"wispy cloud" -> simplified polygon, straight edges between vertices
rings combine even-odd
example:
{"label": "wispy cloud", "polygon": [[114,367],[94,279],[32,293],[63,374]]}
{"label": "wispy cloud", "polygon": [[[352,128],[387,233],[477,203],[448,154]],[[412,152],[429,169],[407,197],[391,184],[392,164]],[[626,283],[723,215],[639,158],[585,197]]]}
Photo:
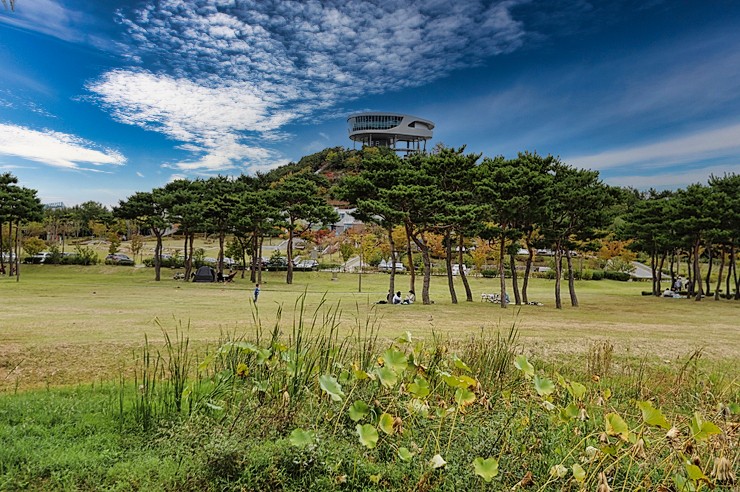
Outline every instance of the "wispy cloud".
{"label": "wispy cloud", "polygon": [[694,183],[706,183],[711,175],[722,176],[726,173],[733,173],[740,174],[740,164],[703,167],[697,169],[681,170],[670,170],[672,171],[656,174],[633,174],[621,176],[613,176],[604,180],[610,184],[620,186],[627,186],[643,190],[651,188],[660,189],[670,189],[681,188]]}
{"label": "wispy cloud", "polygon": [[94,17],[81,10],[75,10],[57,0],[34,0],[30,1],[16,2],[14,11],[6,15],[0,15],[0,22],[21,29],[48,35],[69,42],[86,44],[109,50],[113,45],[110,40],[99,34]]}
{"label": "wispy cloud", "polygon": [[88,167],[82,167],[82,165],[92,166],[119,165],[125,164],[126,158],[115,150],[101,148],[93,143],[73,135],[46,130],[40,131],[21,126],[0,124],[0,155],[17,157],[55,167],[77,170],[100,172],[105,171]]}
{"label": "wispy cloud", "polygon": [[602,170],[628,166],[632,168],[648,168],[663,167],[724,157],[728,157],[740,160],[740,123],[722,128],[669,138],[648,144],[624,148],[582,156],[569,158],[567,162],[578,167]]}
{"label": "wispy cloud", "polygon": [[128,30],[131,41],[127,54],[134,65],[141,63],[149,69],[130,68],[110,71],[88,87],[119,121],[161,132],[173,139],[186,142],[186,149],[195,153],[192,159],[173,164],[177,169],[215,171],[237,167],[270,165],[276,158],[268,149],[252,142],[285,138],[282,128],[289,123],[300,122],[345,101],[365,95],[424,85],[460,68],[475,65],[490,56],[521,48],[528,35],[523,25],[512,16],[512,9],[528,0],[446,2],[441,0],[393,0],[389,1],[345,0],[285,0],[277,2],[260,1],[162,0],[129,14],[121,12],[121,22]]}

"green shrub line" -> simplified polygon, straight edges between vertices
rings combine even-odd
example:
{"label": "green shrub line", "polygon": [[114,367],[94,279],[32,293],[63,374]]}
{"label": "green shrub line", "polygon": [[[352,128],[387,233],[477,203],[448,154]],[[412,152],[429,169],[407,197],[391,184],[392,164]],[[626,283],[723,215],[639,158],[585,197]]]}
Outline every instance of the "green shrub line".
{"label": "green shrub line", "polygon": [[[592,343],[585,360],[548,361],[526,356],[515,325],[494,331],[486,329],[464,339],[449,339],[436,334],[418,340],[409,331],[392,340],[378,338],[379,319],[374,311],[364,318],[323,302],[312,312],[305,312],[301,296],[293,320],[276,319],[274,326],[263,327],[255,307],[251,333],[222,333],[218,344],[201,354],[192,352],[187,335],[188,327],[177,321],[172,332],[163,328],[164,346],[155,349],[148,341],[135,359],[131,381],[122,376],[117,384],[0,395],[0,490],[30,489],[117,490],[505,490],[524,488],[531,490],[732,490],[738,463],[739,388],[736,369],[705,360],[701,349],[690,353],[672,370],[657,362],[615,356],[611,341]],[[347,316],[353,320],[349,334],[345,334]]]}

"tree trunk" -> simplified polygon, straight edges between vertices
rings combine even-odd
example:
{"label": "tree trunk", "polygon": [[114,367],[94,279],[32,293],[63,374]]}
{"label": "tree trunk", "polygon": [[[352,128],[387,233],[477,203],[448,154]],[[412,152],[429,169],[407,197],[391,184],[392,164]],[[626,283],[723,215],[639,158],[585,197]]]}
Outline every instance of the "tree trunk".
{"label": "tree trunk", "polygon": [[499,263],[498,267],[500,280],[500,304],[501,308],[506,308],[508,304],[506,297],[505,267],[505,249],[506,239],[505,233],[502,233],[500,238],[499,259]]}
{"label": "tree trunk", "polygon": [[287,265],[286,284],[292,284],[293,278],[293,225],[291,222],[289,229],[289,234],[287,250]]}
{"label": "tree trunk", "polygon": [[19,236],[20,226],[20,222],[17,221],[15,231],[15,268],[16,282],[19,282],[20,278],[20,245]]}
{"label": "tree trunk", "polygon": [[255,283],[257,274],[257,269],[258,261],[261,265],[261,257],[258,257],[258,245],[257,228],[252,233],[251,244],[252,242],[252,248],[250,274],[250,282]]}
{"label": "tree trunk", "polygon": [[217,272],[223,279],[223,272],[224,254],[225,232],[221,231],[219,234],[219,251],[217,265]]}
{"label": "tree trunk", "polygon": [[407,248],[406,248],[408,264],[408,267],[410,275],[410,290],[415,291],[415,270],[413,260],[412,248],[411,247],[412,235],[411,226],[407,223],[405,227]]}
{"label": "tree trunk", "polygon": [[423,284],[422,291],[422,301],[425,306],[431,304],[429,293],[431,274],[431,261],[429,253],[429,249],[422,232],[419,236],[412,236],[412,239],[417,246],[421,251],[422,255],[422,259],[424,266]]}
{"label": "tree trunk", "polygon": [[451,235],[449,230],[446,230],[444,235],[445,249],[446,256],[445,257],[446,269],[447,273],[448,287],[450,294],[452,304],[457,304],[458,302],[454,285],[454,281],[452,273],[452,259],[453,259],[451,243]]}
{"label": "tree trunk", "polygon": [[190,271],[191,270],[190,265],[191,260],[192,252],[188,253],[189,238],[190,234],[186,232],[184,235],[183,251],[184,257],[185,275],[185,279],[188,280]]}
{"label": "tree trunk", "polygon": [[0,273],[5,273],[6,269],[5,268],[4,252],[3,241],[3,231],[4,225],[2,221],[0,221]]}
{"label": "tree trunk", "polygon": [[189,247],[189,252],[187,265],[186,276],[186,280],[190,280],[193,269],[194,245],[195,233],[191,231],[188,235]]}
{"label": "tree trunk", "polygon": [[660,296],[658,284],[656,266],[657,268],[657,253],[654,247],[651,251],[650,263],[651,267],[652,292],[654,296]]}
{"label": "tree trunk", "polygon": [[671,287],[672,289],[675,284],[676,278],[676,273],[674,268],[675,262],[675,250],[671,250],[671,256],[669,265],[670,267]]}
{"label": "tree trunk", "polygon": [[472,292],[465,271],[463,259],[464,259],[464,255],[463,251],[464,247],[464,237],[462,233],[458,233],[458,262],[460,266],[460,276],[466,292],[466,302],[472,302],[473,300]]}
{"label": "tree trunk", "polygon": [[721,260],[718,274],[718,278],[715,290],[714,297],[715,300],[719,300],[720,296],[719,291],[720,293],[722,282],[723,270],[724,270],[726,254],[725,249],[723,244],[720,249]]}
{"label": "tree trunk", "polygon": [[512,274],[512,289],[514,294],[515,300],[515,305],[521,305],[521,298],[519,289],[518,284],[518,276],[516,268],[516,257],[515,253],[510,253],[510,266]]}
{"label": "tree trunk", "polygon": [[662,275],[663,266],[667,256],[667,252],[664,251],[659,263],[658,274],[658,289],[659,293],[661,291]]}
{"label": "tree trunk", "polygon": [[262,271],[263,267],[262,258],[263,246],[264,238],[260,232],[258,238],[258,250],[257,273],[257,282],[261,284],[262,282]]}
{"label": "tree trunk", "polygon": [[708,257],[708,269],[705,280],[706,284],[705,293],[706,291],[707,295],[711,292],[710,282],[711,282],[710,278],[711,276],[713,260],[711,244],[712,243],[708,243],[706,248]]}
{"label": "tree trunk", "polygon": [[703,294],[702,278],[701,276],[699,260],[699,252],[701,240],[697,238],[694,244],[693,253],[694,279],[695,283],[696,281],[697,289],[695,301],[701,301]]}
{"label": "tree trunk", "polygon": [[556,242],[555,263],[555,293],[556,309],[562,309],[561,290],[562,264],[562,253],[559,241],[557,244]]}
{"label": "tree trunk", "polygon": [[387,232],[389,240],[391,263],[391,267],[389,283],[389,292],[395,292],[395,273],[396,256],[395,243],[393,237],[393,230],[392,226],[387,227]]}
{"label": "tree trunk", "polygon": [[[731,247],[731,261],[733,273],[733,277],[735,286],[735,290],[734,299],[736,300],[740,300],[740,284],[737,273],[737,265],[736,250],[734,242]],[[729,299],[730,292],[729,286],[727,294]]]}
{"label": "tree trunk", "polygon": [[530,241],[530,236],[529,233],[526,239],[526,244],[528,251],[528,257],[526,263],[523,283],[522,292],[522,297],[525,304],[529,304],[527,289],[528,291],[528,283],[532,265],[534,258],[534,249]]}
{"label": "tree trunk", "polygon": [[568,270],[568,279],[569,291],[572,307],[578,307],[579,305],[575,290],[574,277],[572,262],[572,258],[569,250],[565,251]]}
{"label": "tree trunk", "polygon": [[694,280],[693,261],[693,248],[690,248],[687,254],[687,293],[688,297],[693,297],[695,290]]}
{"label": "tree trunk", "polygon": [[163,246],[162,239],[163,231],[161,231],[157,228],[152,228],[152,232],[154,232],[156,238],[155,253],[154,259],[155,273],[155,281],[161,281],[161,257]]}

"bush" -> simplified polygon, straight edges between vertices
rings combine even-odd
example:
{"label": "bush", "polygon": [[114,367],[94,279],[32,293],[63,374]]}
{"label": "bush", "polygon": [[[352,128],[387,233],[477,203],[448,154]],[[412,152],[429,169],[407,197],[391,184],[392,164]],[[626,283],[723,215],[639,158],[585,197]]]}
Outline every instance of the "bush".
{"label": "bush", "polygon": [[600,280],[602,280],[604,278],[604,274],[603,270],[593,270],[591,274],[592,276],[592,278],[591,279],[595,281]]}
{"label": "bush", "polygon": [[486,269],[487,270],[482,270],[481,273],[484,278],[494,278],[498,276],[498,272],[496,270]]}
{"label": "bush", "polygon": [[604,271],[604,278],[611,280],[622,281],[627,281],[631,278],[629,273],[625,272],[609,271]]}

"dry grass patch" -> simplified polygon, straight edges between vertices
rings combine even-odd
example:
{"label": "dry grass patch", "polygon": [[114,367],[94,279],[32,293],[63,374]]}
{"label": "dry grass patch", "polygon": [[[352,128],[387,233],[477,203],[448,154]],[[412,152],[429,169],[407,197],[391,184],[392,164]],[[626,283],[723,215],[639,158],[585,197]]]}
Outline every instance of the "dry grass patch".
{"label": "dry grass patch", "polygon": [[[707,358],[736,361],[740,352],[740,302],[706,300],[699,302],[640,296],[647,284],[606,281],[577,283],[581,308],[553,309],[553,281],[533,279],[529,297],[546,305],[503,308],[493,304],[480,302],[480,293],[498,292],[498,279],[471,278],[475,302],[451,305],[444,277],[433,278],[431,296],[435,304],[406,306],[374,305],[387,294],[387,274],[362,275],[363,293],[358,292],[358,275],[340,274],[336,281],[326,272],[297,272],[294,285],[284,284],[284,272],[265,274],[257,311],[262,324],[268,328],[274,325],[281,310],[284,330],[292,324],[296,299],[305,293],[305,313],[312,313],[322,303],[341,306],[344,333],[369,317],[380,317],[380,337],[392,338],[408,330],[416,337],[428,337],[433,333],[455,340],[486,330],[518,326],[523,351],[539,355],[576,354],[583,358],[592,342],[609,339],[615,346],[615,354],[675,359],[702,347]],[[179,322],[186,326],[193,345],[202,349],[217,342],[222,332],[253,333],[252,283],[237,276],[233,284],[196,284],[171,280],[173,271],[163,270],[163,281],[154,283],[152,269],[103,266],[91,267],[36,265],[24,267],[20,283],[0,277],[0,296],[4,305],[0,321],[0,390],[114,379],[122,369],[132,365],[134,350],[142,346],[145,334],[156,347],[162,342],[161,326],[171,331]],[[408,291],[407,276],[398,276],[396,290]],[[465,296],[460,283],[457,297]]]}

